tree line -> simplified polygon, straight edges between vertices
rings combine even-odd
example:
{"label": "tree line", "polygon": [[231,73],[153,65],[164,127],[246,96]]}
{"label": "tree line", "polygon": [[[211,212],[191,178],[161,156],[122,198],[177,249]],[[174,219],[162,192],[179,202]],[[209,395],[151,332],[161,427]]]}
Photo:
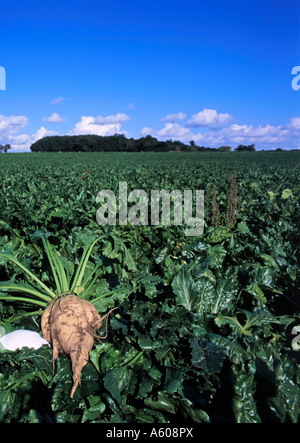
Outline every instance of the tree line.
{"label": "tree line", "polygon": [[[32,144],[30,148],[32,152],[101,152],[126,151],[130,152],[153,151],[161,152],[174,151],[216,151],[227,152],[233,149],[229,146],[222,146],[218,148],[213,148],[201,146],[197,146],[193,140],[189,144],[185,144],[179,141],[174,141],[170,140],[164,141],[160,141],[156,138],[149,135],[137,139],[125,137],[122,133],[111,136],[87,135],[67,136],[48,136],[40,139]],[[239,151],[255,151],[255,144],[251,145],[240,145],[234,150]]]}
{"label": "tree line", "polygon": [[2,145],[0,143],[0,152],[8,153],[7,152],[10,148],[11,150],[11,146],[10,144]]}

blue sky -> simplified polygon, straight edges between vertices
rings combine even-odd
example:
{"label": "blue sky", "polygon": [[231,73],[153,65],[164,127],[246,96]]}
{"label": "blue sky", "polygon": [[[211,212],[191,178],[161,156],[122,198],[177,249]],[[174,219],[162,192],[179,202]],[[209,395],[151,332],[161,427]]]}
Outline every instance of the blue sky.
{"label": "blue sky", "polygon": [[200,0],[150,0],[47,1],[0,0],[0,64],[6,71],[6,90],[0,90],[0,144],[11,143],[14,152],[28,151],[32,142],[46,135],[89,134],[110,135],[120,133],[136,138],[149,134],[162,140],[173,139],[189,143],[192,139],[200,146],[218,147],[225,144],[234,148],[239,144],[255,143],[257,149],[300,148],[300,91],[291,88],[293,66],[300,66],[300,2],[296,0],[237,1],[233,0],[208,2]]}

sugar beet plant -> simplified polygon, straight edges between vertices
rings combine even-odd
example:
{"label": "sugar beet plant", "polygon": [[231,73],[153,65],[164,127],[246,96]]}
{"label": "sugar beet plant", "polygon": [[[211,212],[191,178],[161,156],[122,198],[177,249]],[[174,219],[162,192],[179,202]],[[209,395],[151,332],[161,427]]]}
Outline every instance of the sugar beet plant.
{"label": "sugar beet plant", "polygon": [[[88,354],[92,347],[97,336],[95,330],[101,328],[103,319],[107,316],[101,317],[93,305],[79,296],[86,297],[93,283],[97,277],[98,266],[95,266],[85,279],[85,273],[89,258],[95,244],[106,235],[98,237],[85,245],[80,261],[74,276],[71,277],[68,268],[68,262],[53,249],[46,236],[38,232],[34,235],[41,238],[48,259],[55,288],[52,289],[48,286],[11,254],[7,252],[0,252],[0,262],[10,262],[19,268],[29,280],[33,281],[36,287],[31,284],[22,284],[9,281],[0,283],[0,292],[15,293],[16,295],[7,295],[0,298],[8,301],[21,302],[25,304],[41,306],[44,310],[41,319],[41,326],[43,338],[53,345],[53,368],[59,352],[64,352],[71,357],[74,384],[70,395],[72,399],[80,380],[81,371],[88,361]],[[30,312],[30,315],[35,315],[35,312]]]}
{"label": "sugar beet plant", "polygon": [[[270,162],[265,155],[239,157],[235,152],[228,163],[225,154],[219,163],[215,157],[193,155],[189,153],[176,160],[168,153],[168,159],[153,156],[122,159],[122,167],[118,165],[117,157],[101,156],[101,175],[97,170],[95,158],[81,157],[74,163],[68,178],[70,187],[58,186],[56,195],[44,194],[55,201],[60,190],[75,199],[70,189],[92,190],[93,182],[88,176],[104,180],[112,190],[125,178],[137,188],[154,189],[175,187],[182,190],[189,185],[200,189],[205,182],[206,199],[214,191],[204,233],[200,236],[187,238],[180,226],[115,226],[110,231],[99,228],[94,220],[95,211],[89,208],[86,195],[82,193],[68,219],[63,217],[65,205],[44,213],[43,220],[33,222],[34,229],[22,219],[19,226],[13,223],[15,213],[5,194],[0,194],[7,221],[0,222],[1,284],[0,326],[7,332],[20,327],[40,331],[42,314],[47,306],[55,306],[64,313],[64,302],[70,294],[93,305],[95,321],[90,331],[93,342],[81,373],[81,384],[77,373],[72,385],[72,368],[69,356],[63,353],[56,358],[56,369],[53,373],[53,349],[45,346],[37,350],[24,348],[15,352],[0,352],[0,420],[6,422],[159,422],[178,423],[181,419],[196,422],[299,422],[300,371],[298,347],[292,344],[299,321],[299,282],[298,263],[299,241],[297,222],[299,215],[299,181],[290,168],[297,168],[295,160],[285,168],[283,160]],[[62,156],[41,161],[44,169],[51,162],[57,161],[55,183],[65,181],[66,171],[60,164]],[[99,329],[99,341],[95,335],[95,328],[101,325],[99,321],[114,308],[107,330]],[[41,184],[32,178],[29,186],[46,187],[51,175]],[[76,221],[82,208],[86,210],[81,228]],[[11,193],[10,182],[3,180],[5,191]],[[35,174],[40,177],[44,170],[36,167]],[[88,168],[89,173],[79,180]],[[64,350],[63,338],[59,345]]]}

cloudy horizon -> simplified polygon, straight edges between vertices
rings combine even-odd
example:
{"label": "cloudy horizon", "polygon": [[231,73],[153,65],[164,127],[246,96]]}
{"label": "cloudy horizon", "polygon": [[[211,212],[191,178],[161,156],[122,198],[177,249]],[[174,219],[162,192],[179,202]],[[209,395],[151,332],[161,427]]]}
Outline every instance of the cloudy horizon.
{"label": "cloudy horizon", "polygon": [[[216,148],[226,145],[234,148],[240,144],[255,144],[256,149],[300,149],[299,139],[300,133],[300,116],[293,117],[282,125],[277,125],[268,124],[255,126],[242,123],[228,113],[219,113],[214,109],[205,108],[194,115],[189,116],[183,112],[169,114],[159,119],[155,128],[146,126],[142,127],[138,134],[132,135],[126,128],[126,123],[134,118],[124,113],[117,113],[113,115],[81,116],[80,120],[70,125],[70,129],[65,132],[59,129],[59,123],[66,122],[66,118],[55,112],[48,116],[41,119],[41,125],[32,135],[25,132],[29,122],[29,118],[25,116],[6,116],[0,115],[0,135],[4,144],[10,144],[12,148],[9,152],[30,152],[30,146],[39,139],[46,136],[61,135],[81,135],[90,134],[104,136],[109,136],[117,134],[122,134],[129,138],[138,138],[150,135],[161,141],[171,140],[178,141],[188,144],[193,140],[196,145]],[[52,129],[55,124],[56,130]]]}

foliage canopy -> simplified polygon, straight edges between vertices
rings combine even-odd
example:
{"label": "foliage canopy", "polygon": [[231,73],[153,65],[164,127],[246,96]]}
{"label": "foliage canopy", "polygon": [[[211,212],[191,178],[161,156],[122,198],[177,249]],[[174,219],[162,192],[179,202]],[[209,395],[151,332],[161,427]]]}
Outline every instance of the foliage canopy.
{"label": "foliage canopy", "polygon": [[[207,153],[108,153],[17,155],[11,154],[0,157],[0,252],[0,279],[1,283],[0,326],[7,332],[22,328],[40,331],[39,307],[9,299],[8,282],[34,289],[36,281],[9,257],[13,257],[53,291],[56,286],[42,238],[50,239],[53,254],[57,257],[70,281],[74,281],[83,252],[99,237],[84,266],[77,289],[102,314],[118,305],[109,322],[109,334],[105,343],[96,344],[90,352],[90,361],[83,370],[81,383],[73,399],[69,398],[72,372],[69,359],[63,355],[58,358],[56,374],[52,373],[52,350],[46,346],[36,350],[26,348],[15,352],[0,352],[0,422],[75,422],[178,423],[181,419],[196,422],[268,422],[299,423],[300,371],[300,353],[292,345],[294,327],[299,325],[299,236],[300,194],[299,152],[254,152],[213,154]],[[101,189],[116,190],[120,181],[127,181],[129,189],[205,189],[205,229],[202,236],[186,238],[183,226],[99,226],[95,219],[97,209],[96,194]]]}

